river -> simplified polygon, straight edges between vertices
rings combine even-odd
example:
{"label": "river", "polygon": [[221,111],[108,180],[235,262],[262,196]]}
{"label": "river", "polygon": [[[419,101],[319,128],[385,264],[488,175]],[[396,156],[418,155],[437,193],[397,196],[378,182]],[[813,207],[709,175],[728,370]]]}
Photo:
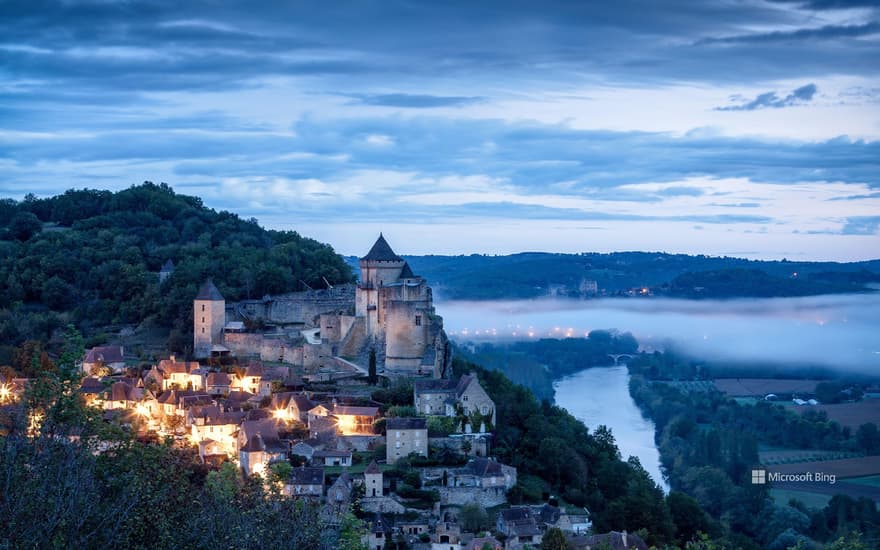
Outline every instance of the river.
{"label": "river", "polygon": [[[531,340],[543,337],[582,337],[593,329],[613,329],[632,332],[643,348],[662,349],[671,343],[699,357],[758,364],[781,373],[793,366],[815,365],[847,373],[880,375],[880,293],[790,298],[727,300],[623,299],[570,300],[554,299],[468,302],[463,301],[437,302],[437,309],[451,338],[459,342]],[[653,423],[643,418],[628,392],[628,374],[624,367],[590,368],[555,383],[556,401],[591,428],[603,424],[611,428],[624,458],[634,454],[656,481],[665,487],[660,474]]]}
{"label": "river", "polygon": [[603,424],[610,428],[624,459],[637,455],[642,465],[656,482],[668,492],[669,488],[661,473],[658,451],[654,443],[654,423],[642,416],[640,411],[629,394],[628,387],[629,376],[626,367],[622,366],[589,368],[559,381],[554,384],[556,403],[567,410],[592,430]]}

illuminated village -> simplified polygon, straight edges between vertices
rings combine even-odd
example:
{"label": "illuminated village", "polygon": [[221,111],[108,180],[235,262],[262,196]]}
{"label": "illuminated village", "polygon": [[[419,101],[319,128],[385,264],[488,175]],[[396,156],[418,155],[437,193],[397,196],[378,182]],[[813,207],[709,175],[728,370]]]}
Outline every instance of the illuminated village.
{"label": "illuminated village", "polygon": [[[322,502],[324,519],[336,522],[355,505],[370,518],[367,545],[380,550],[392,536],[417,549],[518,548],[540,544],[542,534],[550,525],[578,535],[591,527],[586,513],[576,517],[550,505],[507,507],[507,493],[517,482],[517,469],[492,459],[492,436],[496,407],[474,375],[451,376],[451,354],[441,318],[434,311],[430,288],[381,237],[360,261],[361,281],[354,287],[333,288],[229,305],[212,281],[206,281],[193,301],[193,361],[172,355],[147,368],[131,369],[122,346],[104,346],[88,349],[81,363],[83,378],[80,390],[88,404],[103,410],[105,419],[128,427],[143,438],[173,441],[176,446],[196,448],[201,461],[215,467],[227,462],[236,464],[242,476],[265,476],[271,470],[284,472],[283,495]],[[487,532],[467,532],[458,517],[467,506],[478,509],[505,507],[498,515],[495,539]],[[0,386],[0,398],[5,402],[21,397],[28,381],[18,378]],[[384,473],[404,465],[409,473],[405,481]],[[259,320],[262,331],[247,330]]]}

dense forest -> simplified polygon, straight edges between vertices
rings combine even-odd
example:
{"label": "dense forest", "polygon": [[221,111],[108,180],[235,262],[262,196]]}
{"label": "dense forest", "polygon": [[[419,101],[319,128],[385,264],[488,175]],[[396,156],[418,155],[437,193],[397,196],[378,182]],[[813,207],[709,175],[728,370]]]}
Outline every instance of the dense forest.
{"label": "dense forest", "polygon": [[[8,199],[0,201],[0,341],[7,346],[20,344],[26,340],[47,341],[70,321],[88,335],[105,328],[141,324],[173,330],[171,348],[186,344],[191,328],[191,302],[201,284],[210,276],[227,300],[254,298],[324,285],[323,277],[332,283],[353,282],[352,271],[331,247],[290,231],[274,231],[261,228],[254,219],[244,220],[232,213],[207,209],[199,198],[175,193],[167,184],[145,183],[117,192],[82,189],[47,198],[28,197],[19,202]],[[172,274],[160,285],[158,272],[169,259],[175,265]],[[8,363],[10,351],[5,347],[0,363]]]}
{"label": "dense forest", "polygon": [[[535,298],[550,295],[580,297],[592,295],[581,284],[585,281],[596,281],[599,293],[611,296],[622,295],[635,288],[646,288],[654,295],[689,298],[721,298],[818,295],[828,293],[859,292],[880,282],[880,260],[850,263],[822,262],[766,261],[748,260],[739,258],[645,252],[631,252],[566,254],[530,252],[503,256],[480,255],[458,256],[406,256],[414,271],[430,281],[438,298],[483,300]],[[350,264],[356,267],[356,258],[347,258]]]}

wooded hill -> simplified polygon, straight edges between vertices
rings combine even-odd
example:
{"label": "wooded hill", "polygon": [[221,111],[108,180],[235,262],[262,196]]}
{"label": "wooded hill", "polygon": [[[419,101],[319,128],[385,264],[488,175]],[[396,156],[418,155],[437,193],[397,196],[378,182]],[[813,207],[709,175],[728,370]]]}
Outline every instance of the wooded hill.
{"label": "wooded hill", "polygon": [[[670,254],[658,252],[629,252],[565,254],[536,252],[499,256],[485,255],[451,256],[405,256],[416,273],[428,279],[439,299],[510,299],[543,297],[551,294],[580,297],[582,280],[592,280],[608,295],[624,294],[629,289],[647,287],[655,295],[690,298],[780,297],[864,291],[867,285],[880,283],[880,260],[849,263],[825,262],[763,261],[700,255]],[[347,258],[350,264],[356,267],[356,258]]]}
{"label": "wooded hill", "polygon": [[[204,280],[210,276],[228,301],[300,290],[306,285],[324,286],[323,278],[334,284],[354,281],[351,270],[331,247],[293,232],[262,229],[255,219],[244,220],[229,212],[208,209],[199,198],[175,193],[168,185],[147,182],[118,192],[82,189],[47,198],[36,198],[30,195],[20,202],[9,199],[0,201],[0,343],[14,346],[27,339],[47,341],[56,329],[72,321],[87,335],[106,326],[146,323],[177,331],[178,340],[185,341],[191,330],[193,297]],[[175,264],[172,274],[160,285],[158,272],[169,259]]]}

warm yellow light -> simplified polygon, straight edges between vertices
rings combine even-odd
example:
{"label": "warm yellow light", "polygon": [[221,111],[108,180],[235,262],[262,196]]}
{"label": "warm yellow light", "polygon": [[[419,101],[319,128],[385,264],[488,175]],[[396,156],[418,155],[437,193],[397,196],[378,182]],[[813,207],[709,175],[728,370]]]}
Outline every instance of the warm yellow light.
{"label": "warm yellow light", "polygon": [[290,420],[290,415],[288,411],[284,409],[277,409],[273,411],[273,417],[279,420],[288,421]]}
{"label": "warm yellow light", "polygon": [[337,426],[340,432],[345,435],[355,432],[355,427],[356,423],[353,417],[348,415],[339,415],[337,422]]}
{"label": "warm yellow light", "polygon": [[136,412],[140,415],[144,417],[148,417],[150,416],[150,412],[149,407],[142,403],[138,403],[135,408]]}
{"label": "warm yellow light", "polygon": [[265,464],[262,462],[256,462],[258,463],[254,464],[252,469],[253,473],[262,476],[264,475],[266,468]]}
{"label": "warm yellow light", "polygon": [[11,395],[10,389],[9,389],[8,385],[4,383],[4,384],[0,385],[0,401],[5,401],[9,399]]}

